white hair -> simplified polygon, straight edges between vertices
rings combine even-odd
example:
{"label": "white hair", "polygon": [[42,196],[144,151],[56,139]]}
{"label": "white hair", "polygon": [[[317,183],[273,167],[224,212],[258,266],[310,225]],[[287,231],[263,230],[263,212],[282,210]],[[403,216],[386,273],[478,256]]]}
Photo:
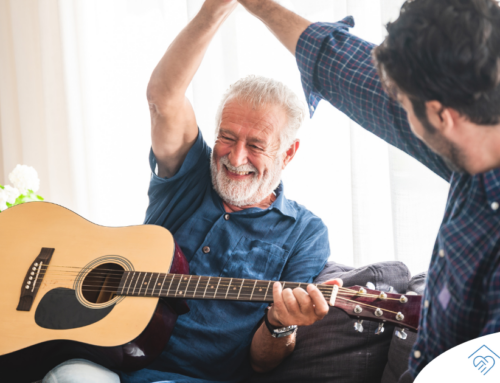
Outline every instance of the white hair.
{"label": "white hair", "polygon": [[286,151],[296,139],[297,132],[305,118],[304,103],[289,87],[279,81],[261,76],[249,75],[232,84],[223,96],[216,114],[216,124],[215,137],[218,136],[222,116],[222,112],[227,102],[231,100],[237,100],[250,103],[253,108],[257,108],[264,105],[273,105],[280,106],[285,110],[287,117],[287,125],[280,132],[280,153]]}

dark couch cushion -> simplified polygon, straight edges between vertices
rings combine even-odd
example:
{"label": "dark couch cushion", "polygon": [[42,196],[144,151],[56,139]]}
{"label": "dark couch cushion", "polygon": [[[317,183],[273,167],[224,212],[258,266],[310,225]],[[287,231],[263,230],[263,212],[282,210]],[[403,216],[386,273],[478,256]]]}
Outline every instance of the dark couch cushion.
{"label": "dark couch cushion", "polygon": [[[417,338],[417,333],[408,331],[405,332],[409,335],[405,340],[401,339],[394,334],[391,341],[388,356],[388,361],[383,374],[382,383],[398,383],[400,378],[408,368],[408,363],[411,350]],[[407,292],[414,292],[420,295],[424,293],[426,273],[420,273],[411,278],[410,282],[408,284]],[[401,331],[401,328],[397,327],[393,331]]]}
{"label": "dark couch cushion", "polygon": [[[274,370],[265,374],[256,374],[248,381],[252,383],[280,382],[321,383],[333,382],[338,383],[373,383],[380,382],[384,368],[387,362],[387,356],[394,326],[386,324],[384,333],[380,335],[375,335],[374,331],[378,327],[378,323],[363,321],[364,333],[354,332],[354,320],[341,310],[332,307],[327,317],[311,326],[298,328],[296,350],[279,366]],[[335,278],[342,278],[346,287],[357,285],[365,285],[369,282],[373,283],[378,290],[388,291],[391,285],[394,292],[406,290],[410,276],[409,270],[402,262],[384,262],[356,269],[330,262],[316,279],[316,284]]]}

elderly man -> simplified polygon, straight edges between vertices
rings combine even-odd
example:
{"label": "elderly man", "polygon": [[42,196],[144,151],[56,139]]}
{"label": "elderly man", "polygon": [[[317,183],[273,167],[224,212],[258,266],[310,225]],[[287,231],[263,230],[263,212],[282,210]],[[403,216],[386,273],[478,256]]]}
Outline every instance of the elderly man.
{"label": "elderly man", "polygon": [[[153,72],[147,91],[152,123],[152,150],[150,156],[152,176],[149,192],[150,201],[145,223],[161,225],[170,230],[186,255],[192,274],[241,278],[311,282],[324,266],[329,256],[328,230],[321,220],[302,206],[285,198],[280,174],[294,157],[300,143],[295,137],[304,115],[300,99],[283,84],[269,79],[251,76],[234,83],[224,96],[217,114],[217,136],[213,151],[204,141],[185,92],[199,66],[210,41],[224,20],[237,5],[236,1],[207,0],[198,14],[175,39]],[[264,371],[272,369],[293,351],[296,326],[310,325],[326,315],[328,306],[320,291],[312,284],[306,289],[282,290],[280,283],[275,283],[273,293],[274,305],[267,311],[266,304],[202,300],[189,302],[190,312],[179,318],[170,341],[160,358],[145,370],[120,376],[122,382],[208,382],[239,382],[253,370]],[[45,382],[87,382],[93,379],[100,382],[118,381],[117,374],[87,361],[73,360],[55,368],[46,378]],[[265,312],[266,322],[260,323]]]}
{"label": "elderly man", "polygon": [[[239,0],[246,8],[264,22],[297,59],[311,115],[320,99],[325,99],[368,130],[417,159],[451,184],[451,188],[444,218],[431,259],[420,324],[421,330],[411,356],[409,374],[414,377],[431,361],[443,352],[468,340],[500,331],[500,65],[500,8],[495,0],[415,0],[404,3],[399,19],[388,25],[388,36],[379,48],[348,33],[348,28],[354,25],[351,17],[337,23],[312,23],[270,0]],[[383,82],[379,77],[372,59],[373,51]],[[390,98],[384,91],[384,86],[395,98]]]}

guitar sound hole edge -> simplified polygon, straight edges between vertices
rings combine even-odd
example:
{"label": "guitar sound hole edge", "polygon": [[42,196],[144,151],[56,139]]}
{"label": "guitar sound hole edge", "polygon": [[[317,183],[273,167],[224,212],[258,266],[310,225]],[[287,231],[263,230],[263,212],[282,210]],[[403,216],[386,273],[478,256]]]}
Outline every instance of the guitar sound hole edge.
{"label": "guitar sound hole edge", "polygon": [[84,299],[91,304],[100,304],[108,302],[115,298],[119,284],[125,270],[121,265],[114,263],[105,263],[96,267],[85,276],[81,287],[81,291]]}

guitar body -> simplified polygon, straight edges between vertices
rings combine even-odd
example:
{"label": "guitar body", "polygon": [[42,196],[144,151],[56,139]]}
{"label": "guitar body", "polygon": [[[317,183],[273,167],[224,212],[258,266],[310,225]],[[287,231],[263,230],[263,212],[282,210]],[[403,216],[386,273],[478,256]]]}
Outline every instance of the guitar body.
{"label": "guitar body", "polygon": [[[50,203],[32,202],[8,209],[0,214],[0,313],[0,370],[3,376],[10,376],[17,382],[40,380],[52,368],[63,361],[74,358],[86,358],[109,368],[130,371],[145,367],[160,354],[170,337],[178,315],[186,311],[182,301],[136,296],[118,296],[106,293],[106,280],[95,284],[96,278],[113,268],[111,275],[124,271],[155,271],[188,274],[188,265],[180,249],[175,245],[172,235],[162,227],[150,225],[116,228],[102,227],[89,222],[67,209]],[[43,249],[51,249],[50,268],[40,273],[33,264]],[[22,298],[22,294],[33,289],[35,284],[37,288],[35,295]]]}

